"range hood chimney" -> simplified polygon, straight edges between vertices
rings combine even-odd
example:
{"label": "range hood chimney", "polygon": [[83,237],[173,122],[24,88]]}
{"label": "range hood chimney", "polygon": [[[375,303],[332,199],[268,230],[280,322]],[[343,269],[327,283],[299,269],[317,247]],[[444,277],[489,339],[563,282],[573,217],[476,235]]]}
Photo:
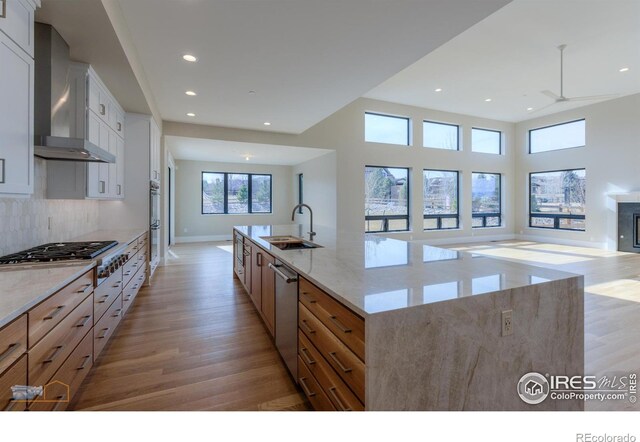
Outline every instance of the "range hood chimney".
{"label": "range hood chimney", "polygon": [[60,35],[52,26],[40,23],[35,23],[35,101],[34,110],[35,156],[50,160],[115,163],[116,159],[114,155],[83,138],[77,138],[71,137],[70,120],[75,117],[70,114],[70,87],[68,74],[69,70],[70,51],[68,45]]}

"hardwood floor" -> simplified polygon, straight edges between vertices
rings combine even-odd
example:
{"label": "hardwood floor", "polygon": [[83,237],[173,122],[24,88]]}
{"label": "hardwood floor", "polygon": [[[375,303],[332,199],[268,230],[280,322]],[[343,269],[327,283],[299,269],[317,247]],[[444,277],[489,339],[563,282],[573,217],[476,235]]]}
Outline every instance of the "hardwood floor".
{"label": "hardwood floor", "polygon": [[[640,254],[609,251],[589,248],[523,241],[502,241],[494,242],[449,246],[449,248],[512,261],[584,275],[585,287],[585,373],[591,375],[625,376],[632,372],[640,375]],[[589,400],[586,404],[586,410],[631,410],[640,411],[640,403],[632,404],[626,401],[608,401],[601,403]]]}
{"label": "hardwood floor", "polygon": [[239,282],[232,277],[231,242],[179,245],[174,247],[167,265],[158,269],[150,286],[142,289],[130,310],[70,405],[70,409],[83,410],[309,410],[303,394],[297,390],[252,303]]}

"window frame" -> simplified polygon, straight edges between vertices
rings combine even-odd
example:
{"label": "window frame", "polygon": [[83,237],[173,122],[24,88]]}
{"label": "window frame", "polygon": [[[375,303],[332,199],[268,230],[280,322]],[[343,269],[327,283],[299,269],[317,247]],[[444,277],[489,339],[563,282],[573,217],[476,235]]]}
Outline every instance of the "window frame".
{"label": "window frame", "polygon": [[[482,212],[474,213],[472,207],[471,211],[472,221],[471,225],[472,229],[483,228],[496,228],[503,227],[502,223],[503,219],[503,215],[502,214],[503,210],[502,199],[502,195],[503,187],[502,189],[503,174],[495,172],[486,172],[472,171],[471,176],[471,194],[473,199],[473,174],[497,175],[499,178],[499,212]],[[494,217],[498,218],[499,225],[495,226],[487,226],[487,218],[494,218]],[[473,218],[482,218],[482,226],[473,226]]]}
{"label": "window frame", "polygon": [[[563,219],[579,219],[584,220],[586,226],[586,213],[583,215],[573,215],[571,214],[567,215],[539,212],[531,212],[531,206],[532,188],[531,184],[532,176],[538,174],[561,172],[579,171],[581,170],[585,171],[585,186],[586,184],[586,167],[581,168],[548,170],[533,172],[529,172],[528,189],[529,198],[528,203],[529,220],[528,224],[529,228],[552,230],[556,230],[580,232],[585,232],[587,229],[572,229],[560,227],[560,221]],[[533,218],[552,218],[554,221],[554,227],[533,226],[532,221]],[[586,196],[585,198],[585,213],[586,211]]]}
{"label": "window frame", "polygon": [[[391,145],[411,147],[411,118],[405,116],[386,114],[377,112],[369,111],[365,111],[364,114],[365,115],[364,122],[364,138],[366,143],[373,143]],[[396,119],[405,120],[407,125],[407,129],[406,144],[392,143],[387,143],[380,141],[370,141],[366,139],[366,115],[372,115],[382,117],[392,118]]]}
{"label": "window frame", "polygon": [[[475,153],[487,154],[492,155],[504,155],[503,144],[503,132],[499,130],[472,126],[471,129],[471,151]],[[499,137],[499,149],[498,153],[484,152],[473,151],[473,131],[476,130],[487,132],[493,132],[498,133]]]}
{"label": "window frame", "polygon": [[[443,150],[446,151],[461,151],[460,147],[461,131],[461,125],[453,123],[442,122],[438,121],[430,120],[423,120],[422,123],[423,123],[422,127],[423,133],[422,146],[423,148]],[[425,136],[424,123],[436,124],[437,125],[451,126],[456,128],[456,149],[449,149],[441,147],[425,146],[425,142],[424,140]]]}
{"label": "window frame", "polygon": [[[298,204],[303,204],[304,200],[303,185],[304,180],[303,175],[303,173],[299,173],[298,175],[297,173],[298,183]],[[298,213],[301,214],[303,213],[303,209],[304,208],[300,207],[298,209]]]}
{"label": "window frame", "polygon": [[[586,118],[581,118],[573,120],[566,121],[545,126],[533,128],[528,130],[528,154],[535,154],[552,152],[562,150],[581,148],[586,146]],[[532,132],[539,130],[547,129],[553,127],[565,125],[574,123],[584,121],[585,123],[585,144],[581,145],[561,148],[544,151],[532,152],[531,140],[531,136]]]}
{"label": "window frame", "polygon": [[[423,231],[452,230],[460,229],[460,171],[456,170],[436,169],[423,169],[423,193],[424,191],[424,172],[428,171],[439,172],[445,172],[456,173],[456,189],[457,207],[456,214],[424,214],[424,193],[423,196]],[[442,227],[442,218],[456,218],[456,227]],[[424,229],[424,219],[437,219],[437,227],[430,229]]]}
{"label": "window frame", "polygon": [[[201,171],[201,192],[200,196],[201,202],[201,215],[230,215],[234,216],[241,215],[264,215],[273,213],[273,175],[268,173],[256,173],[234,172]],[[203,197],[204,193],[204,174],[220,174],[224,176],[223,212],[204,212],[204,201]],[[241,213],[229,213],[228,200],[228,179],[229,175],[247,175],[248,179],[248,198],[247,205],[248,211]],[[268,176],[270,184],[269,200],[270,204],[270,209],[267,213],[266,211],[254,212],[252,208],[253,191],[252,180],[253,176]]]}
{"label": "window frame", "polygon": [[[367,164],[365,167],[365,174],[367,168],[392,169],[405,169],[407,172],[407,215],[366,215],[365,211],[365,221],[382,221],[383,230],[377,231],[368,231],[365,229],[366,234],[382,233],[407,232],[411,230],[410,218],[411,212],[411,168],[407,167],[381,166]],[[399,230],[389,230],[388,228],[389,220],[393,220],[396,219],[407,219],[407,229]],[[365,206],[366,204],[366,196],[365,198]]]}

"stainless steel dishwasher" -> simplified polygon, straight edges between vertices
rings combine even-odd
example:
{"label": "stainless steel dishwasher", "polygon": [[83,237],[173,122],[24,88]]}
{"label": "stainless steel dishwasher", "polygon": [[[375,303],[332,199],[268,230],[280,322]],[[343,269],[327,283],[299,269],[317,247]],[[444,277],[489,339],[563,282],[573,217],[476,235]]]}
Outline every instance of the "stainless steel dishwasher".
{"label": "stainless steel dishwasher", "polygon": [[278,350],[294,379],[297,383],[297,348],[298,344],[297,340],[298,318],[298,278],[297,273],[287,267],[279,260],[275,260],[274,264],[269,263],[269,268],[275,272],[275,342]]}

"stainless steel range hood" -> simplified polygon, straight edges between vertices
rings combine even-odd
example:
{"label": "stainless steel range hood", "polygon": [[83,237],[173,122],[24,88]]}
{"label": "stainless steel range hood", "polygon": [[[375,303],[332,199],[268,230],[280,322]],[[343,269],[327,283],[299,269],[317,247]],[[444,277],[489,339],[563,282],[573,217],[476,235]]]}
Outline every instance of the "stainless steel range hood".
{"label": "stainless steel range hood", "polygon": [[69,99],[70,95],[69,74],[70,47],[52,26],[40,23],[35,23],[35,102],[34,111],[35,155],[48,160],[115,163],[116,159],[114,155],[85,139],[71,137],[71,115]]}

